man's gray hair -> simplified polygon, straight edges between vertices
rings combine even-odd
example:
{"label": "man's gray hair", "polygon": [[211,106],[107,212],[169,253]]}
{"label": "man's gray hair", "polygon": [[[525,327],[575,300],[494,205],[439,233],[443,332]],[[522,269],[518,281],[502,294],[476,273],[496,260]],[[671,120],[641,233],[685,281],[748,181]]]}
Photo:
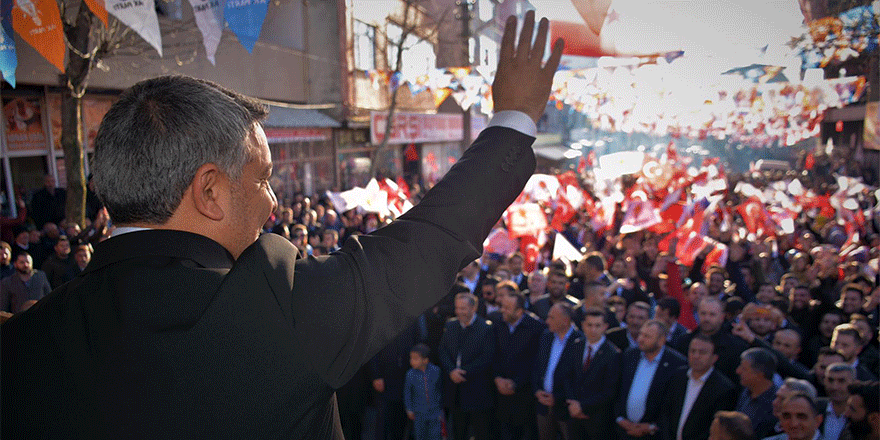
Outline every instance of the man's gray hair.
{"label": "man's gray hair", "polygon": [[233,180],[240,178],[244,165],[252,158],[244,143],[254,124],[265,118],[268,109],[262,104],[208,81],[182,76],[165,76],[142,81],[125,91],[104,117],[96,138],[93,170],[97,194],[105,205],[113,221],[120,224],[141,223],[164,224],[178,207],[198,168],[207,163],[214,163]]}
{"label": "man's gray hair", "polygon": [[817,392],[815,387],[807,380],[791,378],[786,378],[782,385],[784,387],[785,387],[795,394],[804,394],[811,397],[814,402],[817,398]]}

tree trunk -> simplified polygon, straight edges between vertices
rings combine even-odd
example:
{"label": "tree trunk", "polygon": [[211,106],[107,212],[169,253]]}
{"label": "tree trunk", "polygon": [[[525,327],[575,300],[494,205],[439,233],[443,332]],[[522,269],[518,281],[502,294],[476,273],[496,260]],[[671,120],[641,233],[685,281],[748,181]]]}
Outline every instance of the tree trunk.
{"label": "tree trunk", "polygon": [[66,69],[61,78],[63,89],[61,103],[62,128],[61,141],[65,158],[67,197],[65,211],[67,221],[85,227],[85,214],[86,184],[84,172],[84,159],[82,115],[82,97],[85,91],[88,76],[91,66],[91,60],[80,55],[89,53],[89,41],[92,22],[92,16],[85,3],[80,3],[75,26],[65,29],[69,45]]}

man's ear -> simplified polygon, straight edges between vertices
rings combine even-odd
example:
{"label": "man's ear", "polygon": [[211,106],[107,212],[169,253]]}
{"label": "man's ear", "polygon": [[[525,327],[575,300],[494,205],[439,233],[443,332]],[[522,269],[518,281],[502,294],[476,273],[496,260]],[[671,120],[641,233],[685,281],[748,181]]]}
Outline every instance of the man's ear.
{"label": "man's ear", "polygon": [[225,174],[214,163],[206,163],[197,170],[190,187],[194,206],[201,214],[210,219],[215,221],[219,221],[223,219],[225,214],[224,208],[225,204],[224,200],[230,190],[229,181]]}

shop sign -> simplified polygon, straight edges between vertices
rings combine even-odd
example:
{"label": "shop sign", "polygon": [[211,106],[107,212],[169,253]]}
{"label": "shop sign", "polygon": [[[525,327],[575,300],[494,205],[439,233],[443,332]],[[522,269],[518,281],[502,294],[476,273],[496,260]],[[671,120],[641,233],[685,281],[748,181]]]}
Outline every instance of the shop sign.
{"label": "shop sign", "polygon": [[[394,114],[394,123],[388,140],[388,144],[462,141],[462,114],[425,114],[400,112]],[[371,140],[373,144],[380,144],[385,134],[388,114],[384,112],[371,112],[370,124]]]}
{"label": "shop sign", "polygon": [[331,130],[326,128],[264,128],[269,143],[281,143],[311,141],[327,141],[331,140]]}

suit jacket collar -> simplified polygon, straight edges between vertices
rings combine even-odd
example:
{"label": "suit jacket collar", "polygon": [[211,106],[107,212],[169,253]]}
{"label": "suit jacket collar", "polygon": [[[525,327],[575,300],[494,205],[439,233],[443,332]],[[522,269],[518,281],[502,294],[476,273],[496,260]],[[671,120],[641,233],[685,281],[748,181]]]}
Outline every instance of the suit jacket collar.
{"label": "suit jacket collar", "polygon": [[226,269],[231,269],[235,261],[231,254],[220,244],[204,236],[188,232],[172,230],[143,230],[112,237],[96,245],[92,260],[82,274],[89,273],[118,262],[129,259],[154,256],[187,259],[193,260],[202,267]]}

